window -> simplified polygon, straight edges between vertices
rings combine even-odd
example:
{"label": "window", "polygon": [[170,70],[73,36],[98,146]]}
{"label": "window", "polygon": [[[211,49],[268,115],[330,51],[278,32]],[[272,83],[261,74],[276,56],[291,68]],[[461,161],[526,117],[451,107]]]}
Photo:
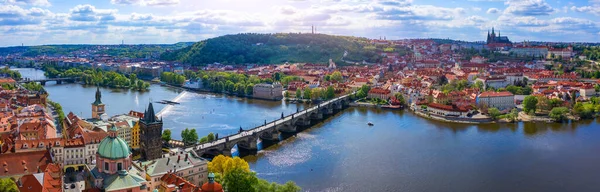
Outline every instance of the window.
{"label": "window", "polygon": [[105,162],[105,166],[104,170],[108,170],[109,168],[109,163],[107,162]]}
{"label": "window", "polygon": [[118,171],[122,170],[122,163],[118,163],[117,165],[117,169]]}

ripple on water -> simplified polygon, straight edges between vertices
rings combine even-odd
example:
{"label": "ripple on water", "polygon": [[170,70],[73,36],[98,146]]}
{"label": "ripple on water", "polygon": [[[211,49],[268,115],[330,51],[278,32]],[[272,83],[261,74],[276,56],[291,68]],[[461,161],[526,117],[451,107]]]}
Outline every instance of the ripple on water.
{"label": "ripple on water", "polygon": [[286,140],[280,143],[283,147],[276,151],[264,151],[264,154],[270,164],[279,167],[288,167],[296,165],[302,163],[306,162],[312,158],[312,147],[319,145],[321,143],[317,140],[315,135],[311,135],[306,133],[298,133],[294,140],[310,140],[310,142],[302,142]]}

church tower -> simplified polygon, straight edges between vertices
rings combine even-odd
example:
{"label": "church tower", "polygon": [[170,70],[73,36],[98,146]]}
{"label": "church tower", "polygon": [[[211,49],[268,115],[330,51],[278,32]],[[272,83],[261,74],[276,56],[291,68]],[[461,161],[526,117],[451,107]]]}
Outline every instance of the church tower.
{"label": "church tower", "polygon": [[163,157],[162,156],[162,140],[161,138],[163,125],[162,118],[160,121],[156,116],[153,107],[152,103],[149,103],[148,109],[144,112],[144,117],[139,120],[140,134],[140,147],[143,160],[151,160]]}
{"label": "church tower", "polygon": [[92,104],[92,118],[95,119],[100,119],[101,115],[105,114],[105,106],[101,101],[101,92],[99,91],[99,87],[97,87],[97,90],[95,96],[95,100]]}

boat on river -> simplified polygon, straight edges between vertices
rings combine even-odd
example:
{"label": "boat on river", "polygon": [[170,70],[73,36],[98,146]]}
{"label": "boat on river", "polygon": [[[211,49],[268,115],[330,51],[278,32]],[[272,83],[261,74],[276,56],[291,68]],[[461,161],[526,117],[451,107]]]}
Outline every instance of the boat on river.
{"label": "boat on river", "polygon": [[368,122],[367,125],[371,126],[375,125],[371,122]]}

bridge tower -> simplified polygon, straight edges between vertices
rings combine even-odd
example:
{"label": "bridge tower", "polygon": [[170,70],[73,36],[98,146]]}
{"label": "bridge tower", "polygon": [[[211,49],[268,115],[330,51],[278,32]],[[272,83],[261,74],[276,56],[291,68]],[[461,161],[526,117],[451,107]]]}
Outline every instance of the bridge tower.
{"label": "bridge tower", "polygon": [[97,87],[97,90],[95,96],[95,100],[92,104],[92,118],[95,119],[100,119],[101,115],[105,114],[105,106],[101,101],[101,92],[99,91],[99,87]]}
{"label": "bridge tower", "polygon": [[152,103],[149,103],[148,109],[144,112],[144,117],[139,120],[140,132],[140,147],[142,154],[142,158],[147,161],[157,159],[162,157],[162,140],[161,140],[163,124],[162,119],[159,120],[156,116],[153,108]]}

